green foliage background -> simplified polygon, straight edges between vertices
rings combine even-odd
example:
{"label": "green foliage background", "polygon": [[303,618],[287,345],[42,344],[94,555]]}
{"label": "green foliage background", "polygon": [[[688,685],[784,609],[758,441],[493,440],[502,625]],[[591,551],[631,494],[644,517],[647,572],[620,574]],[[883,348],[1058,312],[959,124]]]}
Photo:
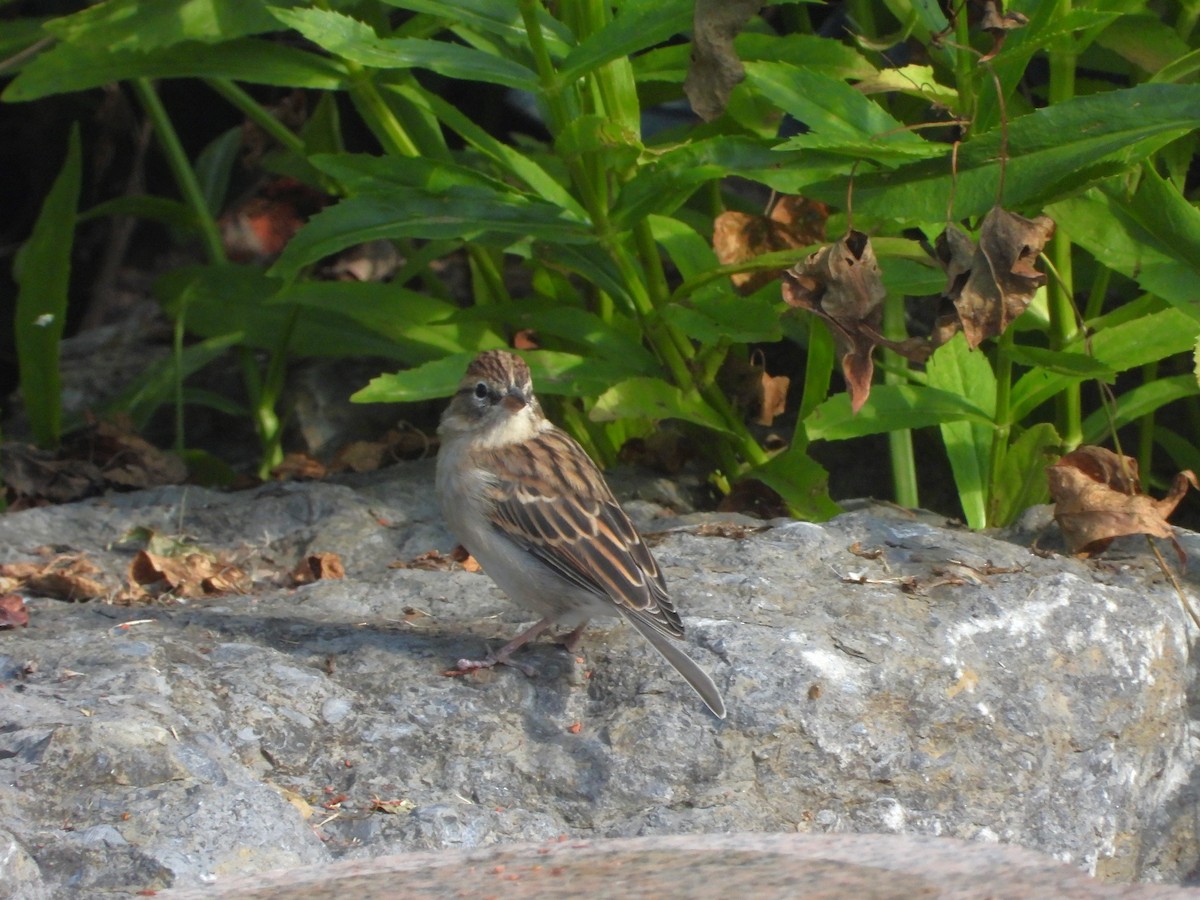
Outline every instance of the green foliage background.
{"label": "green foliage background", "polygon": [[[142,421],[161,403],[175,403],[183,448],[186,403],[231,403],[187,389],[186,378],[228,347],[242,348],[248,403],[268,468],[280,457],[280,394],[288,358],[373,353],[397,363],[355,396],[363,402],[400,402],[446,396],[473,352],[506,344],[518,328],[535,328],[543,348],[527,353],[540,392],[556,397],[556,413],[601,462],[612,462],[625,441],[672,417],[694,432],[720,487],[751,476],[773,487],[796,514],[822,518],[836,512],[812,444],[888,433],[895,499],[919,504],[911,430],[936,427],[944,443],[963,513],[972,526],[1002,523],[1045,496],[1042,466],[1062,449],[1105,440],[1121,425],[1147,474],[1169,466],[1196,468],[1197,387],[1190,356],[1199,333],[1200,215],[1192,202],[1200,94],[1195,0],[1023,0],[1004,8],[1015,25],[999,43],[964,14],[923,0],[850,0],[837,4],[780,3],[750,17],[733,44],[746,70],[721,117],[644,133],[645,112],[683,101],[696,10],[690,0],[453,0],[322,2],[187,0],[166,4],[108,0],[68,16],[4,21],[0,51],[11,57],[1,102],[15,104],[122,82],[151,122],[178,189],[174,197],[128,198],[77,211],[78,138],[20,257],[16,329],[22,382],[38,441],[53,446],[62,432],[56,352],[67,302],[68,235],[79,218],[126,212],[167,221],[195,236],[207,260],[161,278],[157,291],[177,326],[172,366],[153,370],[119,400]],[[922,369],[885,352],[880,381],[857,416],[832,385],[837,361],[824,327],[786,309],[776,281],[746,298],[735,294],[728,273],[797,262],[808,250],[722,268],[712,248],[712,222],[726,208],[761,212],[733,180],[829,203],[832,239],[852,225],[872,236],[889,292],[884,322],[891,338],[928,319],[944,280],[925,248],[949,221],[973,224],[994,205],[1055,218],[1059,231],[1045,252],[1048,286],[1008,333],[974,353],[952,340]],[[238,144],[236,132],[219,135],[205,152],[189,159],[155,82],[185,78],[212,90],[275,139],[265,165],[340,198],[310,220],[268,270],[228,262],[216,223]],[[786,449],[766,449],[716,377],[729,360],[747,360],[752,345],[783,347],[804,364],[789,405],[797,420]],[[532,101],[550,139],[538,142],[489,133],[445,97],[449,81],[517,90]],[[333,284],[310,281],[313,265],[330,254],[372,238],[396,241],[407,261],[393,284]],[[310,116],[296,133],[282,126],[260,100],[267,86],[307,91]],[[470,304],[453,300],[430,263],[464,253],[472,276]],[[350,114],[371,132],[379,152],[344,150]],[[504,272],[516,260],[531,272],[531,294],[512,297]]]}

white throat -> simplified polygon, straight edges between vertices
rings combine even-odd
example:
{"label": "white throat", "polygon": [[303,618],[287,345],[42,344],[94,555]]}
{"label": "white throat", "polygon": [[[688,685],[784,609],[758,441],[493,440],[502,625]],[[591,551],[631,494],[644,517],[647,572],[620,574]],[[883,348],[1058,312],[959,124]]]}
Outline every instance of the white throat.
{"label": "white throat", "polygon": [[478,433],[477,446],[481,449],[495,449],[506,445],[525,442],[551,425],[547,419],[535,413],[533,407],[527,405]]}

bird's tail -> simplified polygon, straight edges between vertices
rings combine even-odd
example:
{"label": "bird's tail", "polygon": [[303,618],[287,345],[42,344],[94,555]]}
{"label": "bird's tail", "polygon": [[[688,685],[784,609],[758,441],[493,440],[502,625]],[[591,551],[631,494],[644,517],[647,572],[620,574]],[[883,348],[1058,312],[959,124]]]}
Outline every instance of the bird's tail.
{"label": "bird's tail", "polygon": [[721,719],[725,719],[726,713],[725,704],[715,684],[709,675],[681,649],[676,641],[656,629],[650,624],[640,620],[636,615],[626,614],[625,617],[686,680],[697,693],[714,715]]}

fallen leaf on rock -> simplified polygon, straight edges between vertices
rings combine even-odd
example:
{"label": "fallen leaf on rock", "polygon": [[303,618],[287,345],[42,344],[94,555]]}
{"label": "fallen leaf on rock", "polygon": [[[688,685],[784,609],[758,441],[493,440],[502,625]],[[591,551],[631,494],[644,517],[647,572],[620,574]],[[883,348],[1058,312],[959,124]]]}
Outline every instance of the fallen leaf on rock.
{"label": "fallen leaf on rock", "polygon": [[1100,447],[1085,445],[1066,455],[1047,469],[1050,492],[1055,504],[1054,515],[1073,553],[1084,556],[1103,552],[1115,537],[1136,534],[1145,534],[1171,540],[1182,563],[1187,558],[1167,520],[1190,487],[1198,487],[1196,477],[1189,469],[1177,474],[1167,496],[1158,501],[1141,492],[1137,461]]}
{"label": "fallen leaf on rock", "polygon": [[768,530],[769,526],[756,526],[727,522],[701,524],[695,527],[692,533],[698,536],[711,537],[717,537],[739,541],[744,540],[753,535]]}
{"label": "fallen leaf on rock", "polygon": [[948,274],[945,295],[952,300],[969,346],[974,350],[985,338],[998,336],[1028,307],[1038,289],[1046,283],[1046,275],[1036,270],[1034,265],[1045,244],[1054,235],[1055,223],[1047,216],[1028,219],[995,206],[987,213],[980,227],[978,247],[957,225],[949,225],[935,241],[935,253]]}
{"label": "fallen leaf on rock", "polygon": [[462,566],[463,569],[470,572],[481,572],[481,566],[463,545],[456,545],[451,554],[451,558]]}
{"label": "fallen leaf on rock", "polygon": [[694,111],[705,121],[716,119],[724,112],[733,88],[745,78],[745,70],[733,46],[734,39],[743,26],[762,6],[761,0],[696,0],[694,8],[691,62],[684,84],[684,90]]}
{"label": "fallen leaf on rock", "polygon": [[384,800],[377,797],[372,797],[367,811],[389,814],[393,814],[406,813],[412,811],[416,805],[414,801],[408,799]]}
{"label": "fallen leaf on rock", "polygon": [[[802,248],[825,241],[825,224],[830,212],[825,204],[794,195],[784,195],[774,204],[769,215],[759,215],[737,211],[726,211],[719,214],[714,221],[713,248],[721,265],[746,263],[766,253]],[[740,294],[748,296],[782,275],[781,269],[734,273],[729,277]]]}
{"label": "fallen leaf on rock", "polygon": [[10,593],[0,596],[0,630],[19,626],[27,627],[29,620],[29,614],[24,599],[17,594]]}
{"label": "fallen leaf on rock", "polygon": [[99,579],[92,577],[102,573],[101,568],[83,556],[65,555],[56,557],[45,563],[16,563],[0,564],[0,576],[16,579],[21,588],[29,592],[71,601],[88,600],[106,596],[110,591]]}
{"label": "fallen leaf on rock", "polygon": [[482,569],[472,556],[459,545],[450,554],[444,555],[435,550],[430,550],[408,561],[397,561],[389,564],[389,568],[426,570],[431,571],[451,571],[457,567],[472,572],[477,572]]}
{"label": "fallen leaf on rock", "polygon": [[825,246],[785,273],[782,288],[783,299],[791,306],[811,311],[824,319],[831,329],[842,358],[842,367],[853,410],[856,414],[869,397],[873,371],[872,353],[876,345],[885,346],[913,361],[924,362],[932,350],[928,342],[920,339],[892,341],[880,334],[883,312],[882,303],[886,293],[875,256],[867,235],[853,230],[831,245]]}
{"label": "fallen leaf on rock", "polygon": [[107,489],[129,490],[181,483],[188,477],[187,466],[179,457],[156,448],[135,433],[126,417],[114,421],[94,421],[65,439],[59,451],[54,453],[19,444],[6,444],[0,451],[0,465],[5,485],[12,494],[12,508],[20,509],[45,503],[64,503],[98,494]]}
{"label": "fallen leaf on rock", "polygon": [[324,552],[308,555],[298,563],[291,573],[291,578],[296,585],[308,584],[321,580],[337,580],[345,578],[345,570],[339,555],[332,552]]}
{"label": "fallen leaf on rock", "polygon": [[281,462],[270,470],[272,477],[280,481],[295,480],[320,480],[327,476],[328,470],[322,463],[304,453],[293,452],[287,454]]}
{"label": "fallen leaf on rock", "polygon": [[240,568],[205,552],[191,552],[178,556],[163,556],[143,550],[137,553],[129,566],[128,577],[131,584],[139,586],[148,597],[156,597],[168,594],[178,597],[194,598],[207,595],[231,593],[245,593],[252,586],[248,575]]}
{"label": "fallen leaf on rock", "polygon": [[411,427],[391,429],[378,441],[354,441],[341,448],[335,455],[329,467],[329,471],[336,472],[343,471],[364,472],[375,471],[402,459],[418,459],[427,456],[432,445],[431,439],[418,429]]}

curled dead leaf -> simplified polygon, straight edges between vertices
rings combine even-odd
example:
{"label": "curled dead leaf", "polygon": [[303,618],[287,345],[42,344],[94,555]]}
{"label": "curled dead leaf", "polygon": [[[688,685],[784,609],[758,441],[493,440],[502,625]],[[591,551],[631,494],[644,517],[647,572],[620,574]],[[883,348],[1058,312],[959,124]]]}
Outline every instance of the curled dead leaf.
{"label": "curled dead leaf", "polygon": [[882,304],[886,292],[868,235],[853,230],[831,245],[825,246],[785,273],[782,288],[783,299],[791,306],[808,310],[823,318],[830,327],[842,358],[842,367],[853,409],[856,413],[868,399],[873,375],[873,351],[876,345],[885,346],[915,361],[925,361],[933,348],[923,339],[889,340],[880,333],[883,313]]}
{"label": "curled dead leaf", "polygon": [[345,578],[345,570],[339,554],[331,552],[324,552],[308,555],[298,563],[291,573],[291,577],[295,585],[309,584],[321,580],[337,580]]}
{"label": "curled dead leaf", "polygon": [[1036,270],[1034,265],[1046,242],[1054,235],[1055,222],[1047,216],[1028,219],[997,206],[989,211],[981,223],[978,246],[956,225],[948,226],[935,242],[935,253],[948,274],[945,295],[952,300],[969,346],[974,350],[985,338],[998,336],[1028,307],[1038,289],[1046,283],[1046,275]]}
{"label": "curled dead leaf", "polygon": [[20,627],[27,627],[29,620],[29,614],[24,599],[16,594],[8,593],[0,596],[0,629]]}
{"label": "curled dead leaf", "polygon": [[0,576],[15,579],[21,588],[31,593],[72,601],[82,601],[106,596],[110,590],[96,576],[102,572],[99,566],[82,556],[67,555],[56,557],[45,563],[10,563],[0,565]]}
{"label": "curled dead leaf", "polygon": [[249,576],[238,567],[207,553],[196,551],[174,556],[165,556],[143,550],[137,553],[129,565],[128,578],[131,584],[139,586],[145,596],[154,597],[169,594],[173,596],[192,598],[213,594],[244,593],[252,587]]}
{"label": "curled dead leaf", "polygon": [[1177,474],[1167,496],[1158,501],[1141,492],[1136,460],[1099,447],[1084,445],[1047,468],[1050,492],[1055,504],[1054,515],[1073,553],[1085,556],[1103,552],[1115,537],[1136,534],[1145,534],[1171,540],[1182,562],[1185,554],[1167,520],[1190,487],[1199,487],[1195,476],[1189,469]]}
{"label": "curled dead leaf", "polygon": [[271,469],[271,476],[279,481],[298,480],[319,480],[325,478],[329,470],[319,461],[305,453],[293,452],[287,454],[282,461]]}

